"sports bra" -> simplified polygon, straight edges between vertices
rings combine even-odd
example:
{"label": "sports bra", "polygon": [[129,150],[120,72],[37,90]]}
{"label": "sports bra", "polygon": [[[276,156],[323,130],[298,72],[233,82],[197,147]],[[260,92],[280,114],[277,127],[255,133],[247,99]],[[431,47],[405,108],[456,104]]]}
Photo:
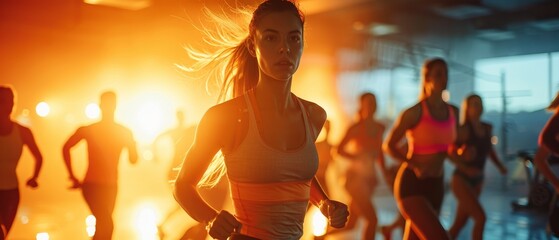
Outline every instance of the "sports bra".
{"label": "sports bra", "polygon": [[442,152],[446,152],[449,146],[454,143],[457,134],[456,125],[456,118],[453,110],[451,106],[447,105],[449,114],[446,120],[440,120],[434,119],[429,111],[426,101],[421,101],[421,116],[419,121],[416,126],[406,131],[406,135],[409,143],[409,151],[414,154],[433,154]]}

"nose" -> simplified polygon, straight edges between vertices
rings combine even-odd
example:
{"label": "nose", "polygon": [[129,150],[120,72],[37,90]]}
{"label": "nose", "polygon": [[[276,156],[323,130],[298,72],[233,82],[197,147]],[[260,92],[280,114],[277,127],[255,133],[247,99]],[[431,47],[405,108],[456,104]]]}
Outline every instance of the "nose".
{"label": "nose", "polygon": [[289,54],[291,52],[290,48],[286,46],[282,46],[279,50],[281,54]]}
{"label": "nose", "polygon": [[289,54],[291,52],[288,41],[284,39],[281,40],[283,41],[281,41],[279,46],[280,48],[279,47],[279,52],[282,54]]}

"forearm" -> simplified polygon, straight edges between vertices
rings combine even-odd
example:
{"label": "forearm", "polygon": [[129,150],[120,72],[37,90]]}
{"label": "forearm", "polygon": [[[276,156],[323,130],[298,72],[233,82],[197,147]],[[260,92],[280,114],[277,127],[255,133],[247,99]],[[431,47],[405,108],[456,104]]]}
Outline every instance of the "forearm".
{"label": "forearm", "polygon": [[194,219],[199,222],[209,222],[215,218],[218,214],[218,212],[205,202],[196,189],[196,186],[180,182],[180,180],[175,181],[174,195],[175,199],[188,215]]}
{"label": "forearm", "polygon": [[543,146],[540,146],[537,151],[534,157],[534,162],[537,168],[544,177],[553,185],[555,189],[559,190],[559,177],[555,175],[550,166],[547,160],[548,157],[550,153],[549,149]]}
{"label": "forearm", "polygon": [[558,114],[554,114],[550,120],[548,121],[544,127],[541,132],[539,142],[540,140],[540,145],[542,145],[546,146],[548,150],[557,155],[559,155],[559,142],[557,136],[558,138],[559,132],[559,116]]}
{"label": "forearm", "polygon": [[32,178],[38,178],[40,172],[42,167],[43,161],[43,160],[42,156],[37,156],[35,159],[35,166]]}
{"label": "forearm", "polygon": [[311,182],[310,197],[310,202],[315,206],[319,207],[322,201],[327,200],[329,200],[328,196],[325,193],[315,177],[314,176]]}
{"label": "forearm", "polygon": [[69,175],[69,178],[75,178],[74,174],[73,173],[72,166],[72,162],[71,157],[69,151],[65,150],[63,152],[63,157],[65,165],[66,168]]}
{"label": "forearm", "polygon": [[401,163],[407,162],[407,156],[403,154],[397,146],[393,144],[387,144],[384,148],[387,153],[395,160]]}

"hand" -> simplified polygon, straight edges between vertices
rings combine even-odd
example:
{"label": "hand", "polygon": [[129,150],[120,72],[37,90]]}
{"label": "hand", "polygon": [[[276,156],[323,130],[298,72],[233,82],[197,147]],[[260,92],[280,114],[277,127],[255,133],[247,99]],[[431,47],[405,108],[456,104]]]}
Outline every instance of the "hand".
{"label": "hand", "polygon": [[38,187],[37,178],[35,177],[33,177],[29,179],[28,180],[26,184],[28,186],[32,188],[33,188],[33,189]]}
{"label": "hand", "polygon": [[70,189],[76,189],[81,188],[81,184],[79,180],[78,179],[74,177],[70,177],[70,181],[72,181],[72,187],[71,185]]}
{"label": "hand", "polygon": [[508,172],[506,167],[502,166],[499,168],[501,174],[504,175],[508,174],[506,173]]}
{"label": "hand", "polygon": [[232,214],[224,210],[222,210],[215,218],[212,222],[209,223],[207,227],[209,235],[214,239],[221,239],[225,240],[229,238],[230,235],[234,232],[239,232],[242,225]]}
{"label": "hand", "polygon": [[338,201],[328,200],[323,200],[320,205],[319,208],[325,217],[326,216],[329,222],[329,225],[335,228],[342,228],[345,226],[349,216],[348,206]]}

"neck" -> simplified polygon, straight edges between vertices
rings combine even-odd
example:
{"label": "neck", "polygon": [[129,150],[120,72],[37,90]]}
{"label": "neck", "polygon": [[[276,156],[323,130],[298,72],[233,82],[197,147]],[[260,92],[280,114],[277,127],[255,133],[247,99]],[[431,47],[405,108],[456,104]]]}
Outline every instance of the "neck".
{"label": "neck", "polygon": [[262,81],[262,78],[257,85],[254,90],[255,94],[258,104],[262,109],[278,111],[279,112],[283,112],[293,106],[294,102],[292,98],[291,89],[291,81],[279,81],[275,80],[269,81]]}
{"label": "neck", "polygon": [[433,94],[426,97],[426,100],[430,106],[434,106],[434,107],[443,105],[445,104],[444,100],[443,100],[441,95],[440,95]]}
{"label": "neck", "polygon": [[106,114],[102,115],[101,120],[101,122],[114,122],[114,115],[108,115],[110,114],[104,115]]}

